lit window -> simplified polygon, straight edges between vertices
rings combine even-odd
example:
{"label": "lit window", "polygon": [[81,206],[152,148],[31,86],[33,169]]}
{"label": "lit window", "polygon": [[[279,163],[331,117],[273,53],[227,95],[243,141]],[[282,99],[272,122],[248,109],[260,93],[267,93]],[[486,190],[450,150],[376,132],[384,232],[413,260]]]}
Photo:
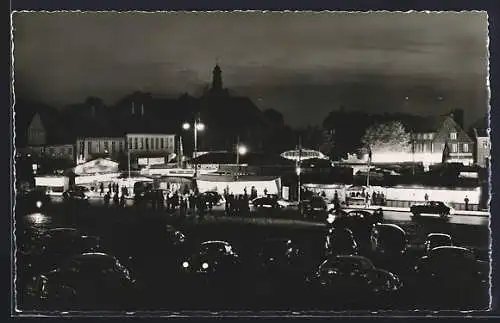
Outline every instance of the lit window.
{"label": "lit window", "polygon": [[456,140],[457,138],[457,133],[455,132],[451,132],[450,135],[450,139],[452,140]]}
{"label": "lit window", "polygon": [[465,153],[469,152],[469,145],[465,143],[464,145],[463,143],[463,152]]}
{"label": "lit window", "polygon": [[452,144],[452,152],[454,153],[458,152],[458,145],[456,144]]}

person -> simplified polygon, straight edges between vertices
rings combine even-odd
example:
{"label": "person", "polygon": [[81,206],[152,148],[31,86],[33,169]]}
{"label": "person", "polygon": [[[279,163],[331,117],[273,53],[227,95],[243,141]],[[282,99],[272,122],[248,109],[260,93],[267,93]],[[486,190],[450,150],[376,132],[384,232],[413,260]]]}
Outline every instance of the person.
{"label": "person", "polygon": [[195,198],[193,193],[190,193],[188,199],[188,200],[190,211],[189,210],[190,215],[195,215]]}
{"label": "person", "polygon": [[108,192],[106,192],[104,196],[104,201],[105,205],[109,205],[110,199],[110,193]]}
{"label": "person", "polygon": [[429,196],[426,192],[424,196],[425,202],[428,202],[429,198]]}
{"label": "person", "polygon": [[334,206],[336,210],[339,209],[339,199],[337,190],[335,190],[334,195],[333,201],[334,205]]}
{"label": "person", "polygon": [[180,214],[181,218],[185,218],[186,217],[187,207],[187,201],[186,197],[182,197],[182,199],[180,205]]}
{"label": "person", "polygon": [[125,207],[125,196],[122,194],[120,198],[120,207]]}
{"label": "person", "polygon": [[380,201],[382,206],[385,206],[385,197],[384,193],[381,193],[380,196]]}
{"label": "person", "polygon": [[321,197],[324,198],[326,198],[326,194],[324,190],[321,192]]}
{"label": "person", "polygon": [[464,200],[465,204],[465,210],[468,211],[469,209],[469,199],[467,195],[466,195]]}
{"label": "person", "polygon": [[209,212],[208,210],[209,214],[212,214],[213,206],[213,201],[214,200],[210,199],[208,201],[208,206]]}
{"label": "person", "polygon": [[101,181],[100,186],[100,195],[101,197],[104,193],[104,185]]}
{"label": "person", "polygon": [[115,193],[113,197],[113,201],[115,205],[115,206],[119,206],[119,200],[118,193]]}
{"label": "person", "polygon": [[257,198],[257,191],[255,187],[256,186],[252,186],[251,189],[250,199],[253,200],[256,198]]}
{"label": "person", "polygon": [[268,191],[267,188],[264,188],[264,192],[263,190],[264,194],[264,196],[267,196],[268,195]]}
{"label": "person", "polygon": [[108,183],[108,190],[110,193],[111,195],[112,191],[112,187],[111,183],[112,182]]}

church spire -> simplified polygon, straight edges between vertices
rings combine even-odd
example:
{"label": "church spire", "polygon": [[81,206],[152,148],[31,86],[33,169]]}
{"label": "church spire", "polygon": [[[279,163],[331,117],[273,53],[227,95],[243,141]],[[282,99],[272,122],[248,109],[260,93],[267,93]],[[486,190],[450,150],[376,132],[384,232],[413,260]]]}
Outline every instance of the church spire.
{"label": "church spire", "polygon": [[215,91],[219,91],[223,89],[222,86],[223,86],[222,81],[222,72],[218,62],[217,62],[213,70],[212,86],[212,90]]}

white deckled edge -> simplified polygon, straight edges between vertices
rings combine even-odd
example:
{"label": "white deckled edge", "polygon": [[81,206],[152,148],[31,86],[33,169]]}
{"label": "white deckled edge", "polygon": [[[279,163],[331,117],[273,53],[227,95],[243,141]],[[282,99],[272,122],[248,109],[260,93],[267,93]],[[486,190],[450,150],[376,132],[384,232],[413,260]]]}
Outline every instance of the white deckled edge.
{"label": "white deckled edge", "polygon": [[[130,10],[126,11],[112,10],[89,11],[81,10],[23,10],[11,12],[11,37],[12,81],[11,85],[12,97],[12,125],[13,133],[12,137],[13,155],[11,160],[13,168],[12,178],[14,185],[14,192],[16,195],[15,178],[15,155],[16,151],[15,144],[15,113],[14,66],[13,17],[14,13],[41,13],[52,14],[63,13],[86,14],[100,13],[101,14],[156,14],[160,13],[173,14],[196,14],[201,15],[205,14],[234,13],[269,14],[344,14],[364,14],[368,15],[379,14],[399,14],[403,13],[407,14],[411,13],[416,14],[448,14],[471,13],[486,13],[487,23],[487,73],[486,82],[488,93],[488,127],[487,132],[490,139],[491,127],[490,129],[491,119],[490,113],[491,109],[490,101],[491,100],[489,55],[489,17],[487,11],[483,10],[461,10],[447,11],[413,10],[402,11],[380,10],[354,11],[342,10],[337,11],[333,10],[323,10],[319,11],[309,10],[251,10],[212,10],[206,11],[186,10],[178,11],[158,10],[154,11],[138,10]],[[489,258],[490,262],[489,283],[489,310],[492,310],[492,293],[491,282],[492,260],[491,212],[490,212],[488,229],[490,234],[489,245]],[[16,279],[17,271],[15,257],[17,246],[15,242],[15,198],[12,204],[13,214],[11,245],[14,245],[14,255],[11,255],[14,266],[14,279]],[[347,317],[356,317],[356,315],[350,315],[348,311],[320,311],[322,315],[305,315],[302,317],[321,317],[327,314],[343,314]],[[492,197],[491,180],[491,156],[488,172],[489,190],[488,208],[490,211],[490,205]],[[381,313],[395,313],[391,311],[380,310],[372,313],[371,317],[387,317]],[[14,310],[18,313],[23,313],[17,307],[16,287],[13,289],[14,299]],[[407,310],[414,313],[424,312],[438,314],[440,311],[432,311],[424,309]],[[459,310],[456,312],[469,313],[482,310],[476,309],[473,310]],[[177,315],[161,315],[164,317],[174,317]],[[261,317],[258,315],[253,315],[249,317]],[[197,317],[204,317],[202,314]],[[401,317],[409,317],[405,315]]]}
{"label": "white deckled edge", "polygon": [[490,76],[490,51],[489,47],[490,43],[489,32],[489,16],[487,11],[486,13],[486,29],[487,33],[486,42],[487,40],[486,49],[487,69],[486,82],[488,97],[488,105],[487,109],[488,111],[487,134],[489,141],[489,152],[488,175],[488,197],[487,206],[489,213],[488,221],[489,239],[489,248],[488,252],[489,258],[489,301],[488,310],[492,310],[493,301],[492,290],[492,272],[493,268],[492,261],[492,242],[491,215],[492,184],[491,177],[491,162],[492,158],[491,149],[491,120],[491,99]]}
{"label": "white deckled edge", "polygon": [[17,255],[16,232],[16,218],[15,214],[16,206],[16,198],[17,193],[16,188],[16,162],[15,158],[16,154],[16,146],[15,144],[16,140],[15,117],[15,107],[14,71],[15,73],[14,64],[14,29],[13,18],[16,11],[12,11],[10,17],[10,22],[11,28],[10,32],[11,54],[11,73],[12,77],[11,84],[11,101],[12,121],[12,141],[9,141],[12,151],[10,158],[11,163],[10,163],[12,172],[10,177],[14,192],[14,196],[11,195],[11,235],[11,261],[13,274],[13,278],[11,294],[11,299],[13,296],[13,310],[17,313],[23,312],[18,309],[17,298],[17,260],[16,255]]}

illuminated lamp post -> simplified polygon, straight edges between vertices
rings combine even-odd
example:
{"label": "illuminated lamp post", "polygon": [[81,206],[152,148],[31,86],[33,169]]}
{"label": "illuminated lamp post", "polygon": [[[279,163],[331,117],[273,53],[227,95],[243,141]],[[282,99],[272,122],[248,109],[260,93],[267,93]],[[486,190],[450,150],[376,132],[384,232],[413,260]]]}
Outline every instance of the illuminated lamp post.
{"label": "illuminated lamp post", "polygon": [[[197,140],[198,132],[204,131],[205,127],[205,125],[204,124],[200,122],[198,118],[195,118],[193,128],[194,139],[194,143],[193,158],[195,159],[197,156],[197,151],[198,149],[197,144]],[[183,130],[187,131],[191,129],[191,124],[187,122],[185,122],[182,126]],[[197,165],[195,162],[195,172],[194,176],[196,179],[197,175]]]}
{"label": "illuminated lamp post", "polygon": [[240,144],[239,136],[237,137],[236,152],[236,158],[237,172],[236,176],[237,180],[240,172],[240,155],[243,156],[248,152],[248,150],[246,146]]}

